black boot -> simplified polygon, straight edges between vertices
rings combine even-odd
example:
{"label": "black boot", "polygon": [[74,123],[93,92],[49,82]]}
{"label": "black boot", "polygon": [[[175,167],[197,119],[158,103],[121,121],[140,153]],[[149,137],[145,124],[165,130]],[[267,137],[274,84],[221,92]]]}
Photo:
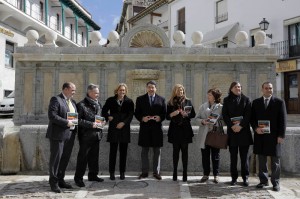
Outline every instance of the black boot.
{"label": "black boot", "polygon": [[114,173],[110,173],[110,180],[115,180],[115,174]]}
{"label": "black boot", "polygon": [[187,171],[183,171],[183,176],[182,181],[185,182],[187,181]]}
{"label": "black boot", "polygon": [[173,171],[173,181],[177,181],[177,171]]}
{"label": "black boot", "polygon": [[125,179],[125,173],[124,172],[120,172],[120,179],[123,180]]}

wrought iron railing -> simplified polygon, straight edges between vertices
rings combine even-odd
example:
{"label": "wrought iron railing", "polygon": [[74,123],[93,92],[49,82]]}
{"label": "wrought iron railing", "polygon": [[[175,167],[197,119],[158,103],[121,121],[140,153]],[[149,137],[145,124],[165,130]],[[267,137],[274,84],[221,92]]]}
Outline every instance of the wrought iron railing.
{"label": "wrought iron railing", "polygon": [[296,39],[294,39],[282,41],[280,42],[272,43],[271,46],[272,47],[276,49],[276,52],[279,57],[279,59],[286,59],[294,57],[299,57],[300,55],[300,38]]}

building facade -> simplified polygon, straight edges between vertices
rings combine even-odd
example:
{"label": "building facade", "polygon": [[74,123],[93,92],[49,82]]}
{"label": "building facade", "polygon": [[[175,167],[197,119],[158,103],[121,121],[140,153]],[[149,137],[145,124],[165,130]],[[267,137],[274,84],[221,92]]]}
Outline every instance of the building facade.
{"label": "building facade", "polygon": [[[276,83],[277,91],[276,95],[284,99],[287,106],[287,110],[289,114],[300,114],[300,89],[299,85],[300,79],[300,27],[300,17],[298,8],[300,5],[300,1],[296,0],[269,0],[261,1],[257,0],[249,1],[219,0],[208,1],[204,0],[159,0],[134,15],[125,15],[127,22],[127,28],[131,28],[141,23],[150,23],[161,27],[159,22],[166,21],[164,28],[169,38],[171,47],[174,43],[172,36],[176,30],[181,30],[185,35],[185,45],[188,47],[192,45],[192,33],[196,31],[200,31],[204,34],[202,43],[207,47],[229,48],[236,47],[235,36],[237,32],[243,30],[248,34],[249,38],[247,45],[251,47],[255,45],[254,34],[260,30],[264,30],[267,34],[267,39],[266,44],[271,47],[276,49],[278,59],[276,69]],[[126,0],[124,4],[128,3],[128,7],[134,7],[134,0],[130,1]],[[130,9],[126,9],[130,14],[135,13]],[[127,31],[123,29],[123,34]],[[287,12],[282,10],[289,10]]]}
{"label": "building facade", "polygon": [[26,35],[27,31],[32,29],[37,31],[39,35],[38,42],[42,45],[46,42],[45,35],[48,32],[55,32],[57,35],[56,45],[62,47],[66,46],[75,47],[84,47],[89,45],[89,32],[91,31],[100,30],[100,28],[92,19],[91,14],[87,11],[75,0],[0,0],[0,64],[0,100],[14,90],[15,86],[15,62],[13,57],[16,47],[24,46],[27,41]]}

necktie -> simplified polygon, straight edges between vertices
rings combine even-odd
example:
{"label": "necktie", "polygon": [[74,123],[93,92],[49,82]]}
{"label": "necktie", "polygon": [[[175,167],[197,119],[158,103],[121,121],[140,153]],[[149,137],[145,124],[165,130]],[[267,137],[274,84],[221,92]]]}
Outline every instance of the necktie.
{"label": "necktie", "polygon": [[150,106],[152,106],[153,102],[153,96],[150,96]]}
{"label": "necktie", "polygon": [[267,97],[264,101],[264,104],[266,110],[268,105],[268,100]]}
{"label": "necktie", "polygon": [[67,104],[69,108],[69,112],[74,113],[75,113],[75,110],[70,99],[67,99]]}

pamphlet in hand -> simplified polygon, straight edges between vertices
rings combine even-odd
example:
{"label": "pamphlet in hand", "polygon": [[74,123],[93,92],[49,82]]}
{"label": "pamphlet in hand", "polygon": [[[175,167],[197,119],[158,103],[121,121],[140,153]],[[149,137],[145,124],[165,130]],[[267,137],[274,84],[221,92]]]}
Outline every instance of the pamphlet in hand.
{"label": "pamphlet in hand", "polygon": [[270,121],[268,120],[258,120],[258,127],[261,128],[262,128],[263,132],[269,134],[270,134]]}
{"label": "pamphlet in hand", "polygon": [[104,128],[105,122],[105,118],[101,116],[97,115],[95,115],[95,121],[97,128],[102,129]]}
{"label": "pamphlet in hand", "polygon": [[186,106],[185,105],[184,110],[187,114],[191,113],[192,107],[193,106]]}
{"label": "pamphlet in hand", "polygon": [[67,112],[67,120],[71,122],[75,125],[78,125],[78,113],[75,113]]}
{"label": "pamphlet in hand", "polygon": [[240,125],[241,121],[243,120],[243,116],[237,116],[239,117],[234,117],[230,118],[230,119],[234,125]]}
{"label": "pamphlet in hand", "polygon": [[211,113],[208,118],[207,121],[208,122],[212,124],[215,124],[218,119],[220,115],[216,113]]}

